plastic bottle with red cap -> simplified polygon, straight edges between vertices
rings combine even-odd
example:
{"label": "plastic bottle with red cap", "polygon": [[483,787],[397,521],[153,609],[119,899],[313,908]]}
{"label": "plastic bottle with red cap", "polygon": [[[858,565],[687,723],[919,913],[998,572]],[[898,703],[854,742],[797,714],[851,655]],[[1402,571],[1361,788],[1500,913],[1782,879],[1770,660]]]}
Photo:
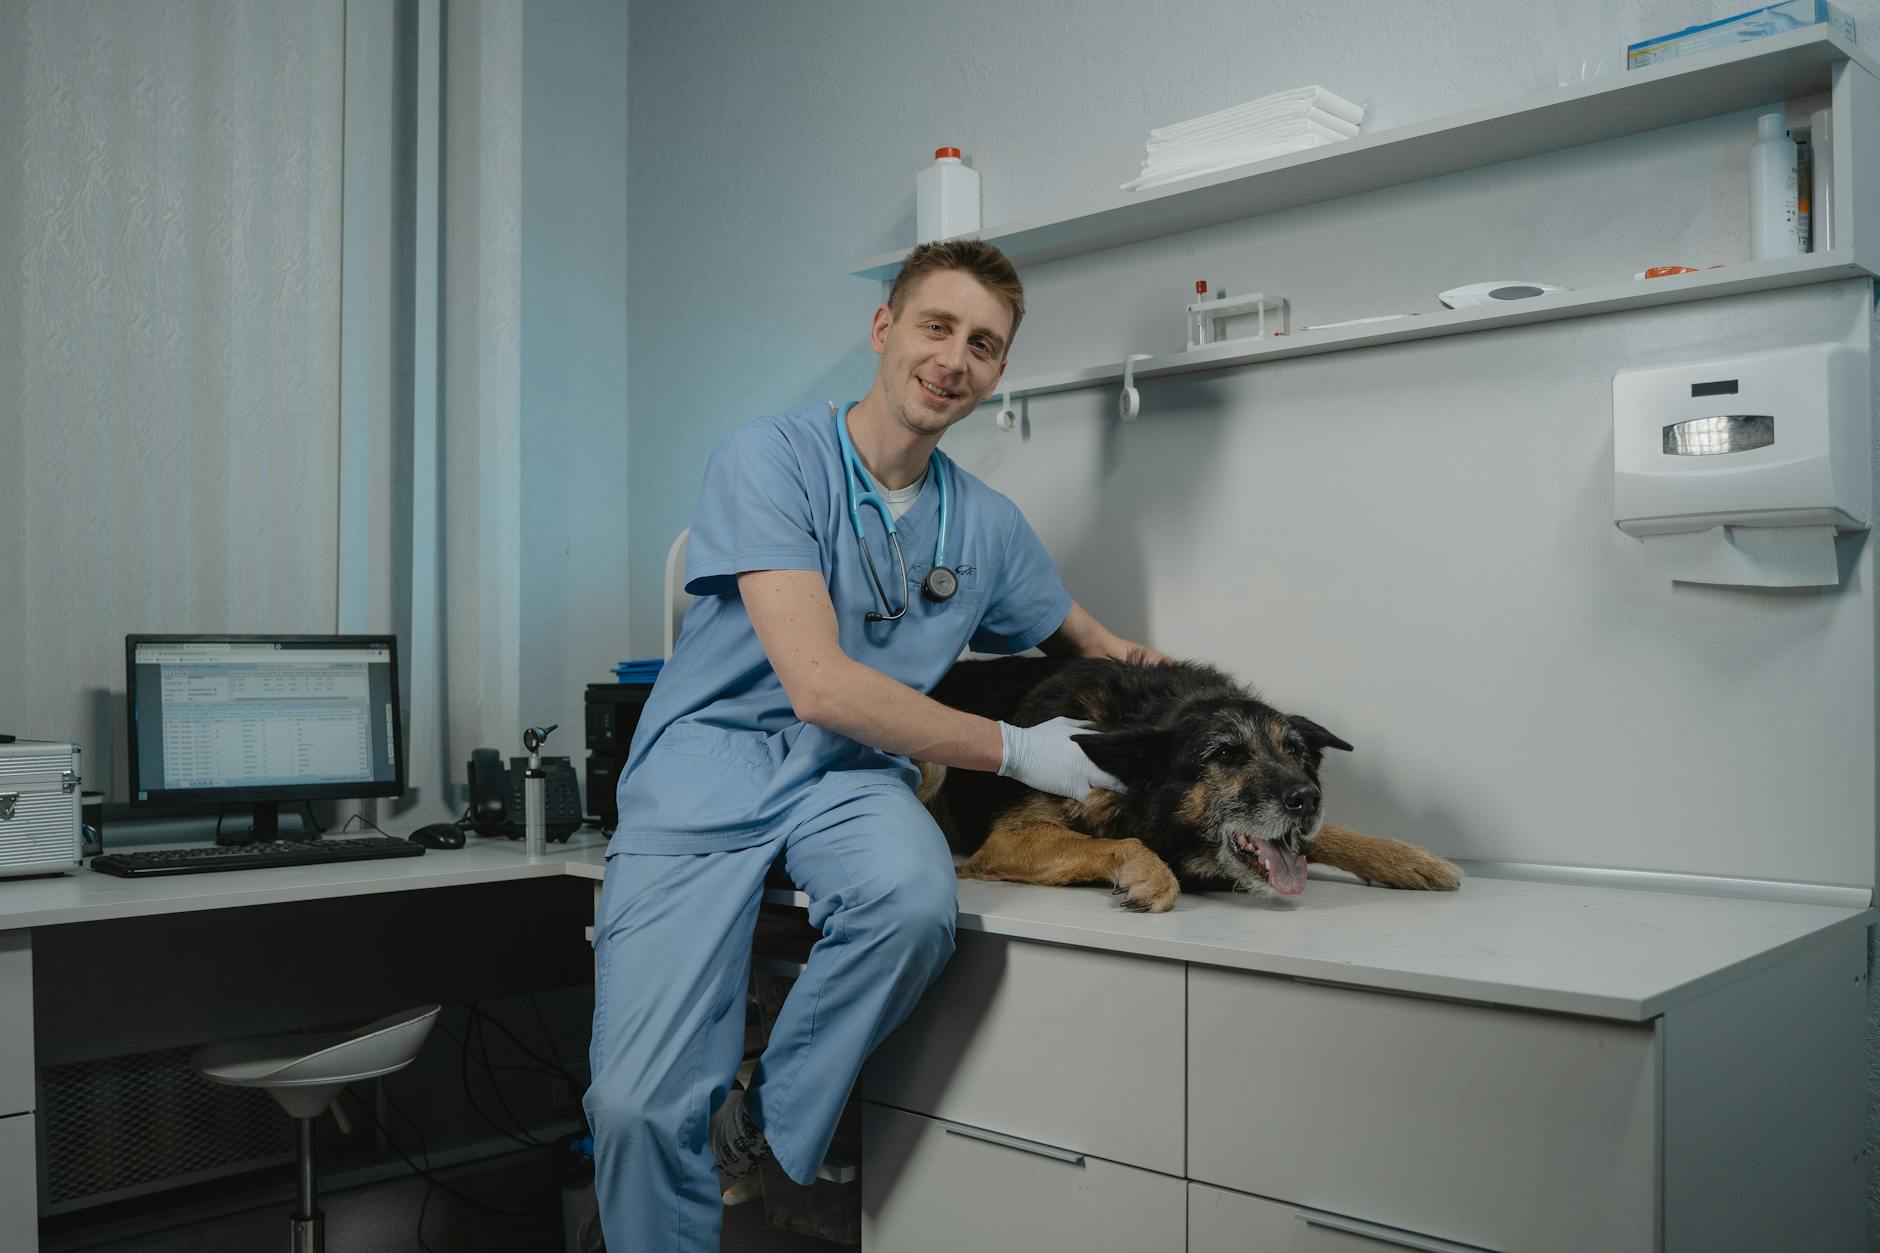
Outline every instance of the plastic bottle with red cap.
{"label": "plastic bottle with red cap", "polygon": [[980,228],[980,175],[962,163],[960,148],[948,146],[936,149],[934,164],[917,175],[917,244],[977,232]]}

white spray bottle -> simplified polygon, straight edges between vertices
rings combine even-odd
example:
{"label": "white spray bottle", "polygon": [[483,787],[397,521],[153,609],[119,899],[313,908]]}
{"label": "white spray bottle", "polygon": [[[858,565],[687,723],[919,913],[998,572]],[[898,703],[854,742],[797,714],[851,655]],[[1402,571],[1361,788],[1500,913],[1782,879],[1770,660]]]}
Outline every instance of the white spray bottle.
{"label": "white spray bottle", "polygon": [[1750,256],[1753,261],[1798,255],[1800,251],[1797,151],[1788,129],[1784,112],[1772,111],[1758,117],[1758,137],[1749,154],[1750,200]]}

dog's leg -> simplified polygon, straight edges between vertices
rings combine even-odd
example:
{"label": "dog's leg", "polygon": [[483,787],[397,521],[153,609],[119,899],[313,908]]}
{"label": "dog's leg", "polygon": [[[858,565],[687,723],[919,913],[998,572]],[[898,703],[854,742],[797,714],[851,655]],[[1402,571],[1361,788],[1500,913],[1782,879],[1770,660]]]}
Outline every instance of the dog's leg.
{"label": "dog's leg", "polygon": [[1454,864],[1420,847],[1393,839],[1365,836],[1343,827],[1327,824],[1303,848],[1308,861],[1334,866],[1347,871],[1371,883],[1398,888],[1440,890],[1455,890],[1459,885],[1463,874]]}
{"label": "dog's leg", "polygon": [[1171,908],[1180,891],[1176,879],[1165,863],[1137,839],[1103,839],[1087,836],[1061,824],[1062,803],[1039,797],[1005,813],[996,820],[986,841],[959,869],[960,877],[1048,885],[1083,883],[1108,883],[1124,894],[1123,906],[1141,912],[1164,912]]}
{"label": "dog's leg", "polygon": [[917,788],[917,799],[924,805],[931,805],[938,794],[946,778],[948,768],[944,765],[917,759],[914,763],[920,774],[920,782]]}

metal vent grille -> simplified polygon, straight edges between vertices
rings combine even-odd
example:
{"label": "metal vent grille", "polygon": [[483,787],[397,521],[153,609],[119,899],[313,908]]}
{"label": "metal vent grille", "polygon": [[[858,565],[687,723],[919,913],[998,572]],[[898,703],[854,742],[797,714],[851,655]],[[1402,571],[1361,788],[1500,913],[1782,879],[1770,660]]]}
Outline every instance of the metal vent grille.
{"label": "metal vent grille", "polygon": [[189,1049],[175,1049],[41,1069],[39,1117],[43,1135],[43,1213],[58,1213],[293,1160],[296,1125],[264,1091],[210,1084],[189,1067]]}

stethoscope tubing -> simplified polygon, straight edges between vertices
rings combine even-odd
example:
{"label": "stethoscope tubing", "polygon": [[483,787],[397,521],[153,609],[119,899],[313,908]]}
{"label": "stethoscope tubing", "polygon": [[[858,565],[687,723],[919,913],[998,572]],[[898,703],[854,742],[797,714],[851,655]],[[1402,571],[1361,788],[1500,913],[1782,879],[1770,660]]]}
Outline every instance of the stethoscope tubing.
{"label": "stethoscope tubing", "polygon": [[[885,499],[878,494],[862,466],[847,428],[847,416],[858,402],[850,402],[839,409],[830,401],[830,407],[835,413],[844,472],[846,501],[852,524],[881,612],[870,619],[894,621],[905,615],[911,598],[907,594],[908,574],[895,520]],[[901,573],[904,594],[902,608],[890,614],[890,603],[867,546],[861,515],[862,505],[873,506],[881,520]],[[938,495],[938,526],[933,567],[922,589],[935,599],[943,601],[952,597],[952,589],[940,595],[934,591],[933,582],[936,572],[944,571],[952,586],[957,587],[955,576],[944,566],[945,546],[950,516],[950,505],[943,465],[937,449],[930,454],[930,467]],[[863,489],[858,493],[856,487],[858,479]]]}

